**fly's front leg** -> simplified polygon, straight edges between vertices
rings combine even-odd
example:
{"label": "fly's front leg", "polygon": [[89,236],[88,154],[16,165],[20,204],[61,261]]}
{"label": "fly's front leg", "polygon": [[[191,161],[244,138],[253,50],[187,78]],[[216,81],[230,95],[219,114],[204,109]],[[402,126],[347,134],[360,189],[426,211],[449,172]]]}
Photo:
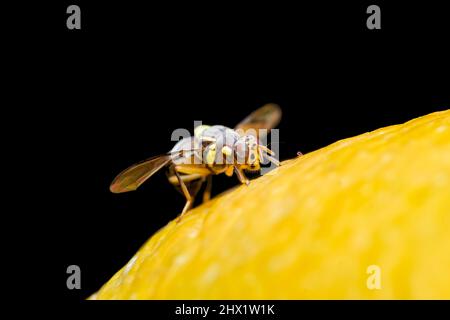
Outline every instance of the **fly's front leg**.
{"label": "fly's front leg", "polygon": [[206,177],[206,186],[205,190],[203,194],[203,202],[205,202],[209,201],[211,196],[212,182],[212,175],[210,175]]}
{"label": "fly's front leg", "polygon": [[180,215],[177,219],[177,223],[181,220],[182,216],[190,209],[194,201],[194,199],[189,192],[189,191],[184,182],[180,176],[176,169],[175,168],[174,172],[177,178],[183,193],[186,199],[186,203],[181,214]]}
{"label": "fly's front leg", "polygon": [[239,167],[234,167],[234,169],[239,180],[242,184],[246,184],[248,186],[250,182],[248,178],[247,178],[242,170],[243,169],[237,168]]}
{"label": "fly's front leg", "polygon": [[280,166],[280,162],[275,158],[269,155],[265,155],[266,158],[271,162],[277,166]]}

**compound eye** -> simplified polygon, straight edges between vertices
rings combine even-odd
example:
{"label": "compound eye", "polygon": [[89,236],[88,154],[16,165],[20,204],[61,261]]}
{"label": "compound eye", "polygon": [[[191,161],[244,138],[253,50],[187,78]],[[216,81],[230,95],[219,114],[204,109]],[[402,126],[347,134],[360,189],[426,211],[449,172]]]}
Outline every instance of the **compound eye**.
{"label": "compound eye", "polygon": [[239,143],[237,143],[236,146],[236,150],[237,154],[241,156],[245,154],[245,144]]}

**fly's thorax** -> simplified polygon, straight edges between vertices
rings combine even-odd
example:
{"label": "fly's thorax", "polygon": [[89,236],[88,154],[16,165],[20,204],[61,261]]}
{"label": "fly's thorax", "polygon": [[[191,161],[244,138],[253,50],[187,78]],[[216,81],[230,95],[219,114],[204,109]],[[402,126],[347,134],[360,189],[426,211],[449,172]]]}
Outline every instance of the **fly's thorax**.
{"label": "fly's thorax", "polygon": [[204,130],[201,135],[199,139],[208,139],[205,141],[212,141],[209,143],[207,143],[204,149],[203,156],[205,163],[211,166],[222,167],[220,166],[230,165],[234,164],[233,146],[239,138],[239,135],[233,130],[224,126],[216,125],[217,126],[212,126]]}
{"label": "fly's thorax", "polygon": [[227,143],[232,145],[240,137],[238,133],[232,129],[229,128],[221,125],[218,125],[210,126],[203,125],[196,128],[198,134],[198,138],[206,137],[209,138],[216,140],[226,141]]}

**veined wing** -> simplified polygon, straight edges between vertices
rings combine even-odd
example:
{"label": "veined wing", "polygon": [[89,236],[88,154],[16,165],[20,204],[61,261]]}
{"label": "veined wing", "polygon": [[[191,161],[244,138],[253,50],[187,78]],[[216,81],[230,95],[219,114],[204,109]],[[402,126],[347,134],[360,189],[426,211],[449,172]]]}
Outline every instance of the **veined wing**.
{"label": "veined wing", "polygon": [[188,156],[193,152],[200,150],[201,149],[183,149],[181,150],[176,150],[166,154],[155,156],[133,165],[124,170],[116,176],[110,186],[110,191],[114,193],[122,193],[136,190],[137,188],[155,173],[171,162],[184,157],[187,152]]}
{"label": "veined wing", "polygon": [[[265,129],[269,130],[275,127],[279,122],[282,114],[281,109],[278,105],[274,104],[267,104],[253,112],[242,121],[234,129],[239,132],[244,132],[250,129],[252,129],[258,132],[259,129]],[[259,133],[259,138],[265,134],[263,133]]]}
{"label": "veined wing", "polygon": [[132,191],[136,190],[137,188],[155,173],[168,164],[172,159],[171,154],[165,154],[150,158],[139,163],[133,165],[129,167],[117,175],[113,181],[110,186],[110,191],[114,193],[120,193]]}

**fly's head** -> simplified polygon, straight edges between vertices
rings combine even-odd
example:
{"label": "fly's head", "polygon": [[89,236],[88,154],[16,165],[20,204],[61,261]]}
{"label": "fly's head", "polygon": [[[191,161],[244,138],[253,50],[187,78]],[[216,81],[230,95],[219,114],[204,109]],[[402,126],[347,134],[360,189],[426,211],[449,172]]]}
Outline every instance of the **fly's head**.
{"label": "fly's head", "polygon": [[255,136],[251,135],[245,135],[238,139],[234,146],[234,150],[236,157],[236,161],[239,166],[246,170],[251,171],[260,171],[260,154],[257,140]]}

